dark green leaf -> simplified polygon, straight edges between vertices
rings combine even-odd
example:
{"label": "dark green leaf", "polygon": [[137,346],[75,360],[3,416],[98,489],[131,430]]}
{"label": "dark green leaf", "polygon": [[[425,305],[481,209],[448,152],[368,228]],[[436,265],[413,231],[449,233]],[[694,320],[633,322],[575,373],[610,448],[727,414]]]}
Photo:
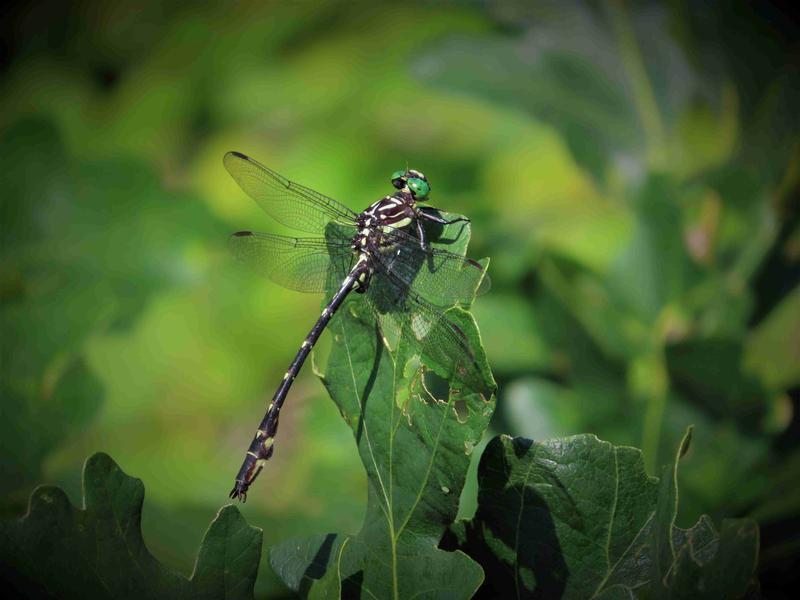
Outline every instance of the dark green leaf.
{"label": "dark green leaf", "polygon": [[331,563],[324,576],[320,579],[313,582],[308,596],[310,600],[338,600],[341,596],[341,559],[344,550],[347,546],[347,539],[339,547],[335,560]]}
{"label": "dark green leaf", "polygon": [[[447,525],[455,520],[471,453],[486,428],[494,408],[492,380],[474,320],[464,309],[452,308],[447,315],[467,336],[481,370],[480,392],[462,383],[444,381],[431,373],[439,370],[435,356],[420,357],[414,357],[415,349],[402,342],[390,352],[365,304],[354,297],[344,306],[332,327],[334,343],[323,381],[354,434],[369,481],[366,521],[357,535],[334,534],[276,546],[270,553],[271,563],[287,585],[305,595],[332,587],[330,571],[337,568],[343,596],[364,595],[399,598],[418,597],[470,598],[484,577],[479,566],[463,553],[442,551],[436,546]],[[468,235],[458,238],[459,227],[444,231],[459,242],[443,246],[452,251],[464,252]]]}
{"label": "dark green leaf", "polygon": [[140,527],[144,488],[140,480],[127,476],[108,455],[100,453],[88,458],[84,468],[84,509],[75,509],[60,488],[40,485],[32,494],[28,513],[22,519],[0,523],[0,553],[3,579],[21,593],[67,598],[187,598],[251,598],[260,555],[261,531],[247,525],[236,507],[228,505],[221,509],[206,533],[198,553],[193,574],[187,579],[162,565],[149,552],[143,541]]}
{"label": "dark green leaf", "polygon": [[690,434],[685,435],[672,465],[665,468],[660,480],[646,476],[640,450],[608,444],[588,435],[537,443],[521,438],[497,437],[487,446],[479,467],[479,508],[473,521],[457,523],[443,545],[463,549],[483,565],[487,579],[481,593],[488,597],[628,598],[633,597],[736,597],[745,594],[753,574],[758,544],[758,529],[751,520],[725,521],[719,535],[705,516],[687,531],[675,526],[677,503],[677,461],[688,450]]}

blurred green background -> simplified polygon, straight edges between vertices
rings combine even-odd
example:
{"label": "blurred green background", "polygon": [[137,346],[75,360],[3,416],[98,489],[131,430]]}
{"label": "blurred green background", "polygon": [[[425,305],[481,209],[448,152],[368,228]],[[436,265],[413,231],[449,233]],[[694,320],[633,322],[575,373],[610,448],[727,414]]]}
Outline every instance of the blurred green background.
{"label": "blurred green background", "polygon": [[[669,458],[687,424],[696,424],[693,449],[681,468],[681,525],[706,512],[719,517],[753,516],[762,528],[760,579],[773,598],[797,575],[791,570],[800,547],[800,287],[800,145],[798,27],[778,4],[761,2],[735,7],[682,2],[537,3],[204,3],[202,8],[163,2],[22,3],[3,10],[0,96],[0,262],[2,507],[4,516],[23,514],[30,491],[41,481],[61,485],[80,503],[80,464],[101,449],[145,482],[144,535],[156,557],[188,574],[205,528],[223,502],[265,405],[317,313],[320,297],[291,292],[255,277],[226,253],[227,234],[239,228],[283,232],[240,191],[222,167],[222,153],[233,148],[359,210],[390,190],[389,175],[406,164],[424,171],[432,183],[432,205],[473,218],[472,257],[491,256],[492,291],[474,308],[500,392],[492,431],[540,439],[589,432],[609,441],[643,448],[650,473]],[[242,508],[248,522],[264,529],[264,546],[311,533],[359,529],[367,486],[350,432],[308,365],[290,395],[275,457]],[[269,568],[264,551],[256,596],[274,599],[288,594]],[[475,508],[465,496],[463,515]]]}

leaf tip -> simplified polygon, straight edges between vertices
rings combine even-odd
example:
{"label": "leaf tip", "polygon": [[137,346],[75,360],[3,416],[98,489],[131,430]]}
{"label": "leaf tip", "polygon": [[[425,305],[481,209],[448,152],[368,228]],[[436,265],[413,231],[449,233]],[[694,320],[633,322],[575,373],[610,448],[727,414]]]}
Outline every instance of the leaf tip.
{"label": "leaf tip", "polygon": [[50,511],[54,510],[59,511],[68,510],[71,508],[71,504],[66,493],[59,487],[48,485],[41,485],[36,487],[30,495],[27,514],[22,518],[27,518],[32,515],[38,514],[45,510]]}
{"label": "leaf tip", "polygon": [[86,459],[83,470],[83,474],[84,486],[88,480],[100,477],[105,477],[113,473],[122,471],[118,464],[106,452],[97,452]]}
{"label": "leaf tip", "polygon": [[689,451],[693,435],[694,425],[688,426],[680,443],[678,451],[678,459],[681,459]]}

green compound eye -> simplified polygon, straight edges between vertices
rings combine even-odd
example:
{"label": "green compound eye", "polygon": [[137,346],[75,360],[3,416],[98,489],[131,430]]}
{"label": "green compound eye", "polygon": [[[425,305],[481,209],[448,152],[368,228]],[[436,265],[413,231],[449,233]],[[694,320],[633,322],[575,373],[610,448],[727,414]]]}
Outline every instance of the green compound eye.
{"label": "green compound eye", "polygon": [[426,181],[416,178],[409,178],[406,183],[416,200],[425,200],[430,192],[430,186]]}
{"label": "green compound eye", "polygon": [[405,171],[396,171],[392,174],[391,181],[393,186],[398,189],[402,189],[405,185],[405,181],[406,173]]}

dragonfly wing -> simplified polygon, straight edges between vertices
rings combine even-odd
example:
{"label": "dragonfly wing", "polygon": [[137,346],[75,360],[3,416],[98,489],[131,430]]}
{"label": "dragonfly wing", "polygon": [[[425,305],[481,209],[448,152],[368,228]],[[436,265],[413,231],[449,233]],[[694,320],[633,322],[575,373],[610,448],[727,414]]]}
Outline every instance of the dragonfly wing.
{"label": "dragonfly wing", "polygon": [[225,167],[244,192],[256,201],[264,211],[277,221],[293,229],[313,233],[322,233],[328,223],[332,221],[352,225],[357,217],[356,213],[338,202],[311,189],[291,181],[249,157],[237,152],[228,152],[223,159]]}
{"label": "dragonfly wing", "polygon": [[331,280],[340,281],[347,275],[353,256],[352,250],[348,244],[319,238],[298,238],[246,231],[234,233],[230,238],[229,247],[234,256],[259,274],[287,288],[303,292],[325,292]]}
{"label": "dragonfly wing", "polygon": [[401,337],[415,347],[423,357],[435,363],[440,368],[435,370],[448,379],[454,379],[466,384],[472,389],[488,393],[483,382],[482,374],[469,341],[463,330],[438,307],[433,305],[410,289],[401,281],[388,273],[385,277],[374,278],[366,294],[368,303],[377,315],[382,332],[390,345]]}
{"label": "dragonfly wing", "polygon": [[477,261],[443,250],[434,248],[422,249],[417,238],[396,229],[388,235],[388,245],[381,251],[373,252],[379,269],[397,278],[433,305],[445,307],[456,304],[469,305],[475,297],[487,292],[491,285],[485,266]]}

